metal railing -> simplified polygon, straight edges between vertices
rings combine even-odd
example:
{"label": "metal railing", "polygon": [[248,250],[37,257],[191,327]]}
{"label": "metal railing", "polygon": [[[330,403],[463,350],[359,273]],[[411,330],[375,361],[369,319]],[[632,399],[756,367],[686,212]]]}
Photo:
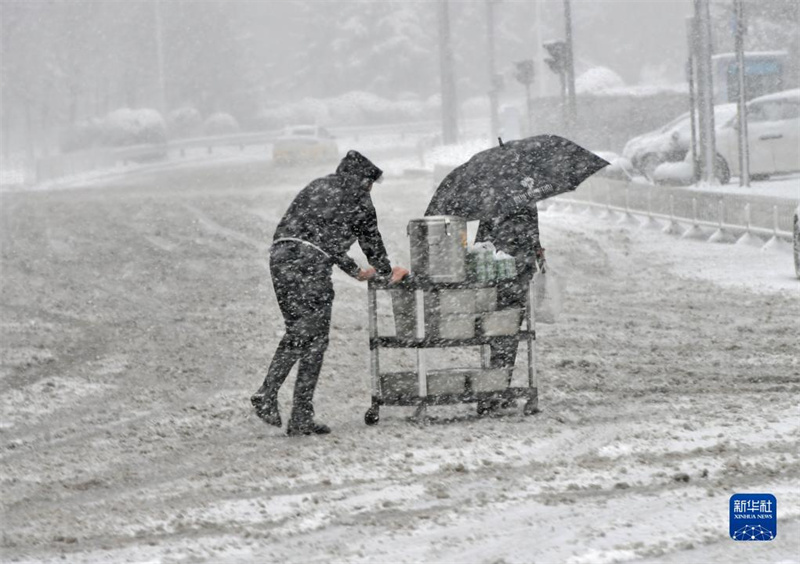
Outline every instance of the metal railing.
{"label": "metal railing", "polygon": [[[763,237],[783,241],[792,239],[793,215],[799,204],[800,200],[768,195],[744,195],[676,187],[656,186],[606,178],[598,176],[587,181],[575,192],[554,198],[555,205],[582,206],[599,211],[606,217],[616,214],[620,222],[639,222],[635,215],[641,216],[644,221],[664,220],[668,222],[663,230],[688,237],[702,238],[719,242],[733,242],[745,235]],[[704,229],[716,229],[710,236]],[[682,224],[690,226],[685,229]]]}
{"label": "metal railing", "polygon": [[[284,129],[216,136],[208,136],[173,140],[162,144],[150,144],[112,148],[100,148],[48,156],[28,161],[20,169],[23,184],[34,184],[103,169],[112,169],[121,165],[125,166],[132,162],[137,162],[162,159],[172,152],[183,158],[189,149],[205,149],[207,154],[212,154],[216,148],[227,147],[238,147],[242,150],[247,146],[263,145],[268,146],[282,133]],[[367,136],[378,133],[390,132],[401,137],[435,131],[436,121],[422,120],[417,122],[410,122],[338,127],[334,128],[337,134],[353,136],[357,139],[362,135]]]}

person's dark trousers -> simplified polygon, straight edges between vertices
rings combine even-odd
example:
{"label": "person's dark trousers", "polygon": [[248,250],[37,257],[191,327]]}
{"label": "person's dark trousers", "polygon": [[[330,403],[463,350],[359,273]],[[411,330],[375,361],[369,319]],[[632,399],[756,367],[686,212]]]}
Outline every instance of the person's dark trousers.
{"label": "person's dark trousers", "polygon": [[[500,283],[497,288],[497,310],[512,309],[520,309],[520,314],[518,323],[521,324],[526,303],[528,289],[531,275],[524,273],[514,279]],[[491,353],[489,365],[493,368],[514,368],[519,339],[515,336],[510,337],[495,337],[490,344]]]}
{"label": "person's dark trousers", "polygon": [[275,245],[271,253],[270,264],[273,285],[279,306],[285,321],[286,331],[277,348],[264,382],[268,397],[274,399],[295,363],[299,363],[293,399],[292,422],[309,422],[313,417],[313,396],[322,365],[325,351],[328,345],[332,303],[334,298],[330,262],[322,253],[301,243],[283,242]]}

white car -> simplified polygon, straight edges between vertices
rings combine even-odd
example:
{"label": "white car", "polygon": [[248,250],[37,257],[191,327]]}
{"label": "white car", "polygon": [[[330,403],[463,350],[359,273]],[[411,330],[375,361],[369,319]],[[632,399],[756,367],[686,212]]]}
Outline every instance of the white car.
{"label": "white car", "polygon": [[[639,171],[650,180],[654,180],[654,171],[662,163],[683,161],[690,150],[691,144],[691,121],[689,111],[657,130],[649,132],[629,140],[623,150],[622,156],[629,160],[635,169]],[[736,116],[736,104],[722,104],[715,107],[715,126],[717,127],[728,122],[732,116]],[[719,173],[725,180],[723,169]]]}
{"label": "white car", "polygon": [[[755,98],[747,103],[747,121],[750,175],[763,177],[779,173],[800,171],[800,88]],[[739,175],[738,138],[738,120],[735,114],[722,127],[717,129],[716,144],[717,151],[733,174]]]}
{"label": "white car", "polygon": [[323,127],[312,125],[302,125],[287,128],[281,136],[276,139],[273,145],[273,159],[276,164],[294,164],[334,162],[338,159],[338,146],[334,137]]}

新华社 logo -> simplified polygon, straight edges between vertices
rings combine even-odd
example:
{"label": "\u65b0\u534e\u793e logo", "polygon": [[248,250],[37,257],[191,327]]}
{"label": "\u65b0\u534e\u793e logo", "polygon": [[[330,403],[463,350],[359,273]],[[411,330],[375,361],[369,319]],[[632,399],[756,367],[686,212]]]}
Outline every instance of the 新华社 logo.
{"label": "\u65b0\u534e\u793e logo", "polygon": [[731,539],[738,541],[771,541],[777,536],[777,502],[775,496],[771,494],[757,494],[735,494],[730,498],[729,507],[729,528]]}

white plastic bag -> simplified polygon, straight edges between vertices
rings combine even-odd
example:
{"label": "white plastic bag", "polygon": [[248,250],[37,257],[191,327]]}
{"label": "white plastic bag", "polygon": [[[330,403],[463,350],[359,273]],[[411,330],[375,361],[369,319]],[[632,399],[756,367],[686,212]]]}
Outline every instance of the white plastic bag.
{"label": "white plastic bag", "polygon": [[561,311],[563,282],[548,268],[542,268],[534,274],[533,279],[534,289],[534,315],[535,322],[540,323],[551,324],[556,323]]}

